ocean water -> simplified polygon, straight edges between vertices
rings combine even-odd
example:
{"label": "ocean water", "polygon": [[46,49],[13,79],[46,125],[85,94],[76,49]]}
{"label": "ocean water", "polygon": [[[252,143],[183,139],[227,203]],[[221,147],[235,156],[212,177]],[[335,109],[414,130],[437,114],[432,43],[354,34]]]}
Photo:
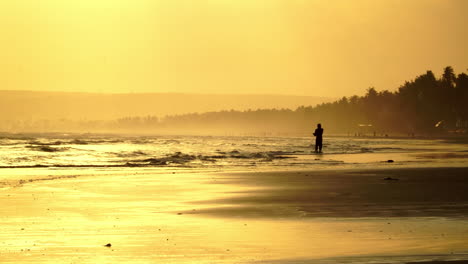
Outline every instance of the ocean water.
{"label": "ocean water", "polygon": [[323,154],[313,154],[314,142],[312,137],[270,137],[186,136],[131,136],[76,134],[42,134],[40,135],[11,135],[0,137],[0,168],[87,168],[100,167],[104,168],[117,167],[186,168],[239,169],[256,168],[261,170],[278,169],[350,168],[372,166],[461,166],[468,161],[468,145],[440,140],[412,139],[333,137],[325,137]]}

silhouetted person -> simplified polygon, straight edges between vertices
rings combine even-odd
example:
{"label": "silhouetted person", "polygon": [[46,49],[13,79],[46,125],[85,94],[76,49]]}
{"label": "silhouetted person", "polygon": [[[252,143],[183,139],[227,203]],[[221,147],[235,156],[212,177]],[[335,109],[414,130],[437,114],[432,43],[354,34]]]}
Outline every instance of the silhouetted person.
{"label": "silhouetted person", "polygon": [[321,129],[321,124],[317,124],[317,128],[313,134],[316,138],[315,148],[315,152],[322,152],[322,143],[323,139],[322,137],[324,129],[322,127]]}

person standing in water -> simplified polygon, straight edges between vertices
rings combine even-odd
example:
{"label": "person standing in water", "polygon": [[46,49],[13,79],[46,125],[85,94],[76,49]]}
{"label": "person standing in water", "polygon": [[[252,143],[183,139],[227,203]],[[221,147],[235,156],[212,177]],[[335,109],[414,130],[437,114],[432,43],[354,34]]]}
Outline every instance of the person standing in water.
{"label": "person standing in water", "polygon": [[322,128],[321,127],[321,123],[317,124],[317,128],[313,134],[316,137],[315,150],[316,153],[322,152],[322,143],[323,139],[322,137],[324,129]]}

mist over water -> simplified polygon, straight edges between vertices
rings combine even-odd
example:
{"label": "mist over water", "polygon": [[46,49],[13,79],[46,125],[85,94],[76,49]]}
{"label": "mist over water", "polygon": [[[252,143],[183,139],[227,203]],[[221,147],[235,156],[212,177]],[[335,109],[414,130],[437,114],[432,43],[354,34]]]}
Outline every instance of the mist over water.
{"label": "mist over water", "polygon": [[[389,166],[388,159],[396,160],[394,166],[419,166],[433,164],[435,160],[440,165],[457,165],[466,158],[466,147],[462,144],[448,144],[441,140],[399,139],[377,138],[329,137],[324,138],[324,154],[313,154],[314,143],[311,137],[251,137],[205,136],[125,136],[103,135],[47,134],[38,136],[13,136],[0,138],[0,167],[5,168],[30,167],[173,167],[196,168],[239,169],[253,167],[262,169],[279,168],[287,169],[353,167],[371,165]],[[452,154],[446,155],[449,150]]]}

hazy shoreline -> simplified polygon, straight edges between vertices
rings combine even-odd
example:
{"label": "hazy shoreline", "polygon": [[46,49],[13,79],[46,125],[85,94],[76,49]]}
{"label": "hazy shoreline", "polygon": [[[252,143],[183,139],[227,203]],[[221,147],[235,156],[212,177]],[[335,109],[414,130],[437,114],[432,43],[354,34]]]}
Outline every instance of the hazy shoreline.
{"label": "hazy shoreline", "polygon": [[[308,137],[313,141],[312,130],[308,133],[289,134],[285,133],[274,133],[270,135],[266,135],[265,133],[254,133],[250,134],[246,133],[229,134],[229,133],[210,134],[202,133],[198,134],[184,133],[175,134],[151,132],[132,132],[131,130],[119,132],[111,131],[94,132],[74,131],[54,131],[48,132],[34,131],[18,132],[0,131],[0,138],[22,139],[27,140],[39,137],[50,138],[79,139],[93,137],[120,137],[127,138],[150,137],[188,137],[192,136],[209,138],[214,137],[255,137],[259,138],[272,137],[284,137],[288,138],[293,137]],[[391,133],[386,136],[380,134],[375,136],[371,133],[364,135],[357,136],[352,133],[327,133],[323,138],[333,138],[340,137],[356,139],[383,139],[432,140],[443,140],[448,142],[446,143],[453,143],[468,144],[468,134],[432,134],[410,135],[402,133]]]}

